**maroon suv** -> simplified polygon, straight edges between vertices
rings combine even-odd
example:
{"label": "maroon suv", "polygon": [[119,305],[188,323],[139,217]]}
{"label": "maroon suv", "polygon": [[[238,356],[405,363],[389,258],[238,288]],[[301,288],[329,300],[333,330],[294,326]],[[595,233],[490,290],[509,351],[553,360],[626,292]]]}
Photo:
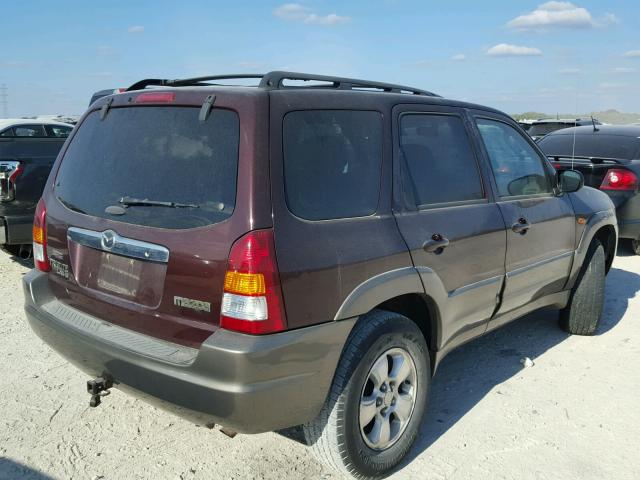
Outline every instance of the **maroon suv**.
{"label": "maroon suv", "polygon": [[615,254],[617,229],[613,204],[604,193],[584,186],[579,171],[555,172],[533,141],[505,114],[484,107],[448,100],[414,88],[359,80],[273,71],[259,78],[259,87],[218,85],[229,76],[176,80],[147,80],[93,103],[61,151],[39,203],[34,226],[34,256],[37,269],[24,278],[27,318],[41,338],[94,379],[87,384],[94,407],[111,386],[123,389],[201,424],[215,423],[237,432],[256,433],[300,425],[318,457],[339,470],[365,479],[390,472],[407,453],[418,433],[433,373],[445,354],[458,345],[543,306],[562,309],[561,324],[569,333],[594,334],[602,312],[605,276]]}

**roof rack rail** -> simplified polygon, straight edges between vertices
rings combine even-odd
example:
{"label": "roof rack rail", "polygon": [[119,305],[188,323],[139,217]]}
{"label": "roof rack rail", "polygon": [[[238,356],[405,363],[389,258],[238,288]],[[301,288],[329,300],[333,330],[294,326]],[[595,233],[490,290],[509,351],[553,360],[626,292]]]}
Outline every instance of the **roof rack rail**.
{"label": "roof rack rail", "polygon": [[[307,87],[288,86],[284,85],[284,80],[312,81],[330,83],[337,89],[376,89],[396,93],[408,93],[416,95],[438,96],[431,92],[411,87],[401,85],[358,79],[343,77],[319,75],[284,71],[273,71],[263,75],[260,84],[261,87],[274,89],[299,88],[311,88]],[[315,86],[315,88],[327,88],[323,86]]]}
{"label": "roof rack rail", "polygon": [[[217,80],[240,79],[260,79],[258,87],[269,89],[329,88],[350,90],[357,89],[372,89],[395,93],[407,93],[411,94],[437,97],[438,95],[428,91],[401,85],[342,77],[320,75],[282,71],[273,71],[265,74],[234,74],[207,76],[183,79],[145,79],[137,82],[130,86],[126,91],[139,90],[151,86],[168,86],[172,87],[191,86],[202,86],[213,85],[207,82]],[[329,87],[322,85],[298,86],[285,85],[285,80],[319,82],[331,84]]]}
{"label": "roof rack rail", "polygon": [[188,86],[206,86],[209,84],[201,83],[214,80],[239,79],[260,79],[264,76],[261,74],[227,74],[225,75],[207,76],[182,79],[146,79],[139,81],[128,87],[126,91],[138,90],[146,88],[148,86],[169,86],[173,87]]}

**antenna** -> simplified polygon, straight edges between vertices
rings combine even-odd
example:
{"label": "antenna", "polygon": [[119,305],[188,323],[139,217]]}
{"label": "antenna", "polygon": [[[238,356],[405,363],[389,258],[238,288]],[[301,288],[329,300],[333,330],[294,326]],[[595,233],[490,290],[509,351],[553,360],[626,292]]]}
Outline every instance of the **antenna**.
{"label": "antenna", "polygon": [[578,108],[578,94],[576,89],[574,101],[574,112],[575,118],[574,116],[573,139],[572,151],[571,166],[571,170],[574,170],[575,155],[576,139],[576,129],[578,122],[577,114]]}
{"label": "antenna", "polygon": [[3,84],[1,85],[0,86],[0,105],[2,106],[3,112],[3,116],[4,118],[8,118],[8,92],[7,94],[8,89],[6,85],[7,84]]}
{"label": "antenna", "polygon": [[592,114],[591,119],[593,127],[593,131],[596,132],[600,130],[596,127],[596,123],[594,118]]}

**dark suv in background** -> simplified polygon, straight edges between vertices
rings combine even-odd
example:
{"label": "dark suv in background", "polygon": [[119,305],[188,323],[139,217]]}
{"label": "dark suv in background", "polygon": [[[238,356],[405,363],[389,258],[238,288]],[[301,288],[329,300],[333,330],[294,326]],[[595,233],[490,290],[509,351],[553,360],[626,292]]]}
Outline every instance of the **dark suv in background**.
{"label": "dark suv in background", "polygon": [[0,245],[8,246],[12,253],[22,252],[26,257],[29,253],[32,237],[33,217],[37,202],[40,198],[50,171],[58,153],[74,126],[62,122],[34,119],[0,119]]}
{"label": "dark suv in background", "polygon": [[570,333],[594,334],[602,312],[605,276],[616,253],[617,229],[613,204],[604,193],[583,186],[578,171],[555,172],[539,149],[509,116],[490,108],[449,100],[419,89],[369,81],[283,72],[260,75],[258,87],[220,86],[230,76],[140,81],[123,93],[99,99],[83,117],[53,169],[37,211],[34,229],[34,256],[37,269],[24,277],[27,318],[36,334],[93,378],[87,385],[94,407],[112,385],[199,423],[223,425],[226,431],[257,433],[300,425],[318,458],[342,472],[361,478],[380,477],[394,468],[407,453],[418,433],[433,373],[446,354],[459,345],[543,306],[561,309],[561,326]]}

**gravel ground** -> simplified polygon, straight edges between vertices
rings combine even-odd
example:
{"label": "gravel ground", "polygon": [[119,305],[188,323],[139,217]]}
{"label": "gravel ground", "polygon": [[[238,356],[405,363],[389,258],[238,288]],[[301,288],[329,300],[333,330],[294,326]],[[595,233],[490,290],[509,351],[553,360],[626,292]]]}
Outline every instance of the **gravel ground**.
{"label": "gravel ground", "polygon": [[[640,479],[640,346],[640,259],[622,248],[607,281],[607,300],[603,323],[596,337],[568,337],[557,328],[557,311],[540,311],[457,350],[445,360],[435,379],[427,415],[409,463],[392,478],[413,479]],[[116,391],[97,409],[88,409],[88,396],[84,390],[87,378],[56,355],[30,331],[23,316],[20,280],[31,266],[0,250],[0,468],[0,479],[140,479],[227,479],[338,478],[313,459],[304,446],[274,433],[230,439],[219,432],[197,427]],[[532,358],[535,366],[523,369],[520,361],[524,356]]]}

